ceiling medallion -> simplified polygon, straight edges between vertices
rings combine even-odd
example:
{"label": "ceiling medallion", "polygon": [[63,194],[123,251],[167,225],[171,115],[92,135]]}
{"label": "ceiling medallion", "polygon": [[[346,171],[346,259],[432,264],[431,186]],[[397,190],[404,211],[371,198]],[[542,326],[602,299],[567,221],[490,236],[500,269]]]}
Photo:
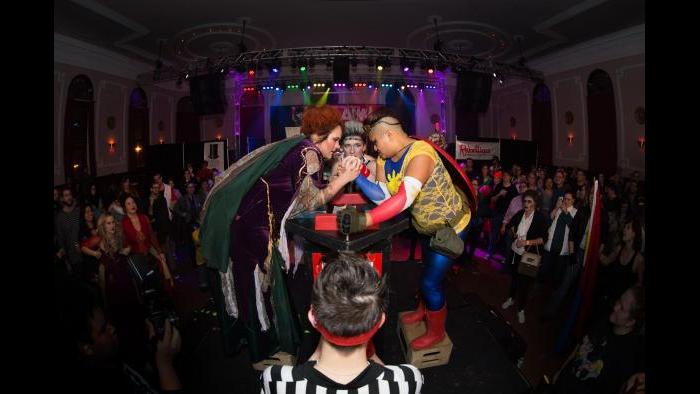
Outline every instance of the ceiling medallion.
{"label": "ceiling medallion", "polygon": [[276,47],[276,42],[270,33],[263,29],[250,25],[248,20],[243,34],[242,29],[242,23],[216,23],[199,25],[179,32],[172,41],[175,47],[170,49],[181,60],[188,62],[210,57],[214,57],[238,54],[238,44],[242,39],[248,51],[254,51]]}
{"label": "ceiling medallion", "polygon": [[512,49],[513,40],[511,35],[491,25],[483,23],[470,21],[456,21],[442,22],[438,20],[437,32],[431,16],[430,22],[409,34],[406,41],[408,48],[419,48],[432,50],[438,35],[441,41],[445,44],[444,49],[449,52],[484,58],[497,58],[503,56]]}

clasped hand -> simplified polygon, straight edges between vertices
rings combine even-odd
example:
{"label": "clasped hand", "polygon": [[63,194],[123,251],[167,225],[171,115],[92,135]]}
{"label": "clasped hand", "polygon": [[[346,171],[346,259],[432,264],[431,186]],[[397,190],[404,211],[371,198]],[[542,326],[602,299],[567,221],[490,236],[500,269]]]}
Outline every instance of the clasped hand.
{"label": "clasped hand", "polygon": [[341,162],[338,167],[338,174],[340,179],[343,179],[344,183],[348,183],[352,181],[359,175],[362,164],[360,160],[354,156],[350,156],[343,158]]}

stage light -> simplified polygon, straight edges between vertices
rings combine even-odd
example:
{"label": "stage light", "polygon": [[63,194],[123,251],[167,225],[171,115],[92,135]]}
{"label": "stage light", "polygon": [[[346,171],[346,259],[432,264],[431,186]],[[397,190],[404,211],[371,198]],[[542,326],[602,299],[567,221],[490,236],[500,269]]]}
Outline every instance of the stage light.
{"label": "stage light", "polygon": [[255,76],[255,71],[254,69],[250,69],[249,71],[248,69],[248,75],[252,77]]}
{"label": "stage light", "polygon": [[190,72],[186,73],[184,78],[186,79],[184,80],[188,80],[190,75],[189,73]]}
{"label": "stage light", "polygon": [[278,73],[279,71],[280,70],[276,67],[273,67],[272,70],[273,73]]}
{"label": "stage light", "polygon": [[385,56],[382,63],[384,68],[388,71],[390,71],[392,63],[390,58],[387,56]]}
{"label": "stage light", "polygon": [[378,71],[382,71],[383,70],[383,66],[381,65],[377,65],[377,69]]}
{"label": "stage light", "polygon": [[433,68],[429,68],[427,72],[432,75],[434,73],[434,69]]}
{"label": "stage light", "polygon": [[306,70],[306,66],[303,66],[303,65],[299,67],[299,69],[301,72],[305,72]]}

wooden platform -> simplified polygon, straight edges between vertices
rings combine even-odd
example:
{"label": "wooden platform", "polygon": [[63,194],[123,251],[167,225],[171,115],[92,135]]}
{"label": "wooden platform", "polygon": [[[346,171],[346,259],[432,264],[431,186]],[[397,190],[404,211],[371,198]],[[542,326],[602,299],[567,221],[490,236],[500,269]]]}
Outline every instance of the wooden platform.
{"label": "wooden platform", "polygon": [[271,356],[267,359],[261,361],[252,365],[255,370],[262,371],[271,365],[295,365],[296,361],[295,357],[287,353],[283,352],[279,352]]}
{"label": "wooden platform", "polygon": [[397,327],[399,338],[406,362],[420,369],[448,364],[450,359],[453,344],[447,333],[444,339],[431,347],[420,350],[415,350],[410,347],[410,342],[417,337],[423,335],[426,331],[426,323],[422,321],[412,324],[404,325],[401,321],[401,316],[409,312],[400,312]]}

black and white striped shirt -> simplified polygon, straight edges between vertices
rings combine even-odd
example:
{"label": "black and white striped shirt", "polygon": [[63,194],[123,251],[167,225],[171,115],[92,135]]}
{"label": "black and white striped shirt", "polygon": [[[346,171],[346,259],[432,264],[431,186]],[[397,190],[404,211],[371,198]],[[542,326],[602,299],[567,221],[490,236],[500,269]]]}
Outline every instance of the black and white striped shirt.
{"label": "black and white striped shirt", "polygon": [[398,366],[387,365],[383,366],[371,361],[369,366],[352,381],[346,384],[340,384],[330,379],[314,368],[315,361],[310,361],[297,366],[282,366],[276,365],[268,367],[261,375],[261,394],[413,394],[420,394],[423,383],[423,376],[417,368],[408,364],[402,364]]}

